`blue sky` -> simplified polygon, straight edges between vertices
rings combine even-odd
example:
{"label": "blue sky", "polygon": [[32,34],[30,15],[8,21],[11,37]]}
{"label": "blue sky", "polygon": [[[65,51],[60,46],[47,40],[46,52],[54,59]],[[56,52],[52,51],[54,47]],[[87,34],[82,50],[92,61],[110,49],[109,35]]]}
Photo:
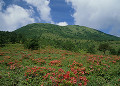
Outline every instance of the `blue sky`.
{"label": "blue sky", "polygon": [[120,4],[119,6],[120,0],[0,0],[0,30],[5,31],[13,31],[19,28],[28,24],[35,23],[49,23],[58,25],[62,26],[71,25],[77,25],[90,27],[112,35],[120,36]]}

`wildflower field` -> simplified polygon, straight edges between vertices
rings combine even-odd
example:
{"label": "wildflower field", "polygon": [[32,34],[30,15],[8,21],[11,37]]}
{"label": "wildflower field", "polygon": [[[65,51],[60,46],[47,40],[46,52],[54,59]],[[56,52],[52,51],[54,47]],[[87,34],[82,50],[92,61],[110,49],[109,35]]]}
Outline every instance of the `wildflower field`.
{"label": "wildflower field", "polygon": [[9,44],[2,48],[0,48],[0,86],[47,86],[120,86],[120,56],[108,56],[100,55],[82,54],[64,50],[57,49],[49,47],[44,48],[46,49],[34,50],[30,50],[24,49],[23,45],[21,44]]}

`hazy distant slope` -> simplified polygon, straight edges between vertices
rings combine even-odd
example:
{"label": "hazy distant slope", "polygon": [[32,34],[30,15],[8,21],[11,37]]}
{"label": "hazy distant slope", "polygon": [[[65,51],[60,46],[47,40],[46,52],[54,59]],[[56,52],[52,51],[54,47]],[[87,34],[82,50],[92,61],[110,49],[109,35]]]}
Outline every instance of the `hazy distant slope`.
{"label": "hazy distant slope", "polygon": [[38,36],[39,38],[39,36],[52,38],[62,38],[77,39],[92,40],[99,41],[104,40],[102,41],[107,40],[120,40],[120,38],[112,35],[106,34],[100,31],[90,28],[83,26],[74,25],[62,26],[55,25],[46,23],[33,23],[35,24],[30,24],[20,28],[14,31],[14,32],[18,33],[23,34],[26,36],[24,37],[29,37],[29,38],[34,36]]}

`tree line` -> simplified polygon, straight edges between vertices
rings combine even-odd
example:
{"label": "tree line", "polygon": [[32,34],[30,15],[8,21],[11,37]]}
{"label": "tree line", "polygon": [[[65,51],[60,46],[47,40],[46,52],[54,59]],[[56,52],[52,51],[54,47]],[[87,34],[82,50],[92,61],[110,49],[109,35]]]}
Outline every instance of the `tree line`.
{"label": "tree line", "polygon": [[0,31],[0,47],[4,46],[6,44],[12,44],[19,43],[23,43],[25,40],[24,36],[21,34],[17,34],[13,32],[4,31]]}
{"label": "tree line", "polygon": [[[120,55],[120,48],[116,50],[116,49],[111,46],[110,45],[108,42],[103,42],[105,43],[101,42],[101,43],[97,42],[97,43],[94,41],[86,40],[87,41],[83,40],[78,40],[80,41],[76,40],[64,39],[65,40],[61,39],[54,39],[42,37],[38,37],[40,36],[36,37],[36,36],[31,38],[25,38],[25,36],[21,34],[16,34],[18,33],[12,32],[0,31],[0,47],[5,46],[5,44],[12,44],[19,43],[24,44],[24,46],[25,48],[33,50],[43,48],[47,46],[53,46],[53,47],[62,49],[71,51],[78,52],[85,51],[87,53],[96,54],[97,51],[100,51],[104,53],[105,55],[107,50],[108,51],[109,51],[110,54],[115,55]],[[98,45],[96,44],[98,43],[100,44]]]}

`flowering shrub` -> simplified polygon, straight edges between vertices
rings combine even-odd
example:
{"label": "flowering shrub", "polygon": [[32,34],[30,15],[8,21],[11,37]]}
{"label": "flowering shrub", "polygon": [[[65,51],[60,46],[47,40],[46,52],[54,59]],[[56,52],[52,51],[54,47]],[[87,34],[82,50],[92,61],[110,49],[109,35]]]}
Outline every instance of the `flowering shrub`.
{"label": "flowering shrub", "polygon": [[120,57],[118,56],[113,56],[93,55],[81,55],[80,53],[76,53],[68,51],[56,49],[52,49],[48,47],[47,49],[36,50],[30,51],[32,50],[25,50],[24,48],[20,47],[13,47],[13,46],[8,49],[4,48],[0,50],[0,60],[0,85],[9,86],[19,85],[26,86],[32,85],[33,86],[87,86],[85,85],[92,86],[101,86],[108,85],[115,86],[119,86],[120,78],[118,77],[120,68],[119,69]]}
{"label": "flowering shrub", "polygon": [[62,69],[61,68],[57,70],[59,71],[57,72],[47,73],[44,77],[43,75],[44,80],[46,80],[50,79],[55,86],[56,84],[56,86],[60,84],[63,85],[61,84],[66,85],[77,85],[82,86],[83,85],[87,85],[88,80],[87,79],[86,77],[74,75],[73,77],[72,72],[68,71],[66,72]]}
{"label": "flowering shrub", "polygon": [[54,61],[50,61],[49,65],[51,66],[55,65],[58,66],[62,66],[61,63],[61,61],[57,60],[52,60]]}
{"label": "flowering shrub", "polygon": [[[34,67],[30,68],[28,67],[25,73],[26,81],[28,81],[30,77],[31,78],[40,77],[41,76],[43,81],[47,81],[45,80],[50,81],[51,81],[53,85],[57,85],[56,86],[60,84],[71,85],[79,85],[79,86],[83,85],[87,85],[88,80],[87,79],[85,76],[82,76],[74,72],[77,70],[74,70],[73,72],[73,70],[65,72],[62,68],[58,69],[57,73],[56,71],[55,73],[55,69],[50,67],[49,68],[43,67]],[[50,84],[49,81],[48,84]]]}
{"label": "flowering shrub", "polygon": [[46,61],[40,58],[36,58],[38,59],[32,59],[33,64],[34,63],[37,63],[41,65],[47,64],[46,63]]}

